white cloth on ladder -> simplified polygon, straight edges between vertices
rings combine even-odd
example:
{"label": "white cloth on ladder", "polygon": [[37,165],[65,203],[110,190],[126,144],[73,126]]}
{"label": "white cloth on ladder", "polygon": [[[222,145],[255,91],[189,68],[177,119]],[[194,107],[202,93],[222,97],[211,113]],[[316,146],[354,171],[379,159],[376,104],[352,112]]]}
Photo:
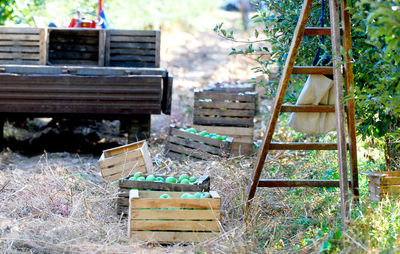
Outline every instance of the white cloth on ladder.
{"label": "white cloth on ladder", "polygon": [[[333,88],[333,80],[330,79],[323,75],[309,75],[304,87],[295,105],[335,105],[335,92]],[[330,131],[335,130],[336,126],[336,118],[335,113],[325,113],[315,112],[317,113],[302,112],[300,113],[292,113],[288,125],[296,131],[308,134],[315,135],[325,134]]]}

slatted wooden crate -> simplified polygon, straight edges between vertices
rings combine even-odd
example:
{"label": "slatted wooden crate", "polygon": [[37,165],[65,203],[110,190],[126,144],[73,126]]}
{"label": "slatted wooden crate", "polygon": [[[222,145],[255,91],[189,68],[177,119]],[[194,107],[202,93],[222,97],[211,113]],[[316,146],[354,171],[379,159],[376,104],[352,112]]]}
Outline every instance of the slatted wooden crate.
{"label": "slatted wooden crate", "polygon": [[204,90],[213,92],[232,93],[240,93],[251,92],[255,92],[255,83],[251,83],[231,82],[216,82],[210,85]]}
{"label": "slatted wooden crate", "polygon": [[219,126],[197,125],[192,126],[198,131],[206,131],[210,133],[215,133],[221,135],[225,135],[233,138],[233,141],[231,149],[231,154],[236,155],[249,155],[253,153],[253,143],[254,127],[239,127]]}
{"label": "slatted wooden crate", "polygon": [[48,31],[48,56],[47,54],[48,59],[47,63],[50,65],[68,65],[91,66],[104,66],[105,40],[105,30],[99,29],[86,29],[82,28],[76,29],[71,29],[49,28]]}
{"label": "slatted wooden crate", "polygon": [[15,64],[32,65],[45,64],[46,58],[46,48],[45,31],[44,29],[34,28],[5,27],[4,27],[0,27],[0,64]]}
{"label": "slatted wooden crate", "polygon": [[177,127],[171,126],[169,130],[169,134],[167,138],[167,142],[165,146],[165,152],[166,156],[174,159],[181,160],[186,159],[188,156],[195,159],[208,160],[215,158],[219,156],[229,156],[230,154],[231,148],[233,141],[232,137],[227,137],[226,141],[217,140],[190,133],[180,130]]}
{"label": "slatted wooden crate", "polygon": [[394,172],[388,171],[386,172],[360,172],[368,176],[369,182],[369,190],[370,200],[376,202],[385,197],[386,196],[392,197],[400,195],[400,172]]}
{"label": "slatted wooden crate", "polygon": [[140,67],[160,67],[160,32],[158,31],[147,30],[143,31],[135,30],[107,30],[106,47],[106,66]]}
{"label": "slatted wooden crate", "polygon": [[152,162],[146,141],[140,141],[138,142],[106,150],[104,150],[98,162],[103,178],[107,180],[112,181],[129,176],[137,172],[142,172],[144,173],[153,171]]}
{"label": "slatted wooden crate", "polygon": [[[220,212],[221,202],[219,194],[214,191],[210,191],[211,198],[199,199],[181,199],[182,192],[165,192],[145,191],[131,190],[129,201],[128,235],[144,241],[167,243],[190,242],[202,242],[216,237],[220,231]],[[168,194],[172,197],[168,199],[159,198],[164,193]]]}
{"label": "slatted wooden crate", "polygon": [[[128,214],[129,202],[129,191],[132,189],[143,189],[155,191],[163,191],[186,192],[205,192],[210,190],[210,176],[205,175],[200,177],[192,184],[167,183],[163,182],[136,181],[129,180],[129,177],[124,178],[119,180],[119,186],[118,201],[117,214]],[[161,177],[165,178],[169,176],[156,175],[156,177]]]}
{"label": "slatted wooden crate", "polygon": [[193,123],[199,125],[233,126],[238,127],[250,127],[254,126],[254,122],[253,122],[256,111],[256,93],[248,93],[242,94],[226,93],[203,91],[195,91],[194,96]]}

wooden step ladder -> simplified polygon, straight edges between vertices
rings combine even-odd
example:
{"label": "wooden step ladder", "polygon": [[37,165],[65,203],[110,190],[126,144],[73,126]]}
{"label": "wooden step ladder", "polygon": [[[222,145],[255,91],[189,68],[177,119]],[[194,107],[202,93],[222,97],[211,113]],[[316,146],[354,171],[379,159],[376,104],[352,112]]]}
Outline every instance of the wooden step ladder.
{"label": "wooden step ladder", "polygon": [[[352,191],[354,200],[358,198],[358,178],[355,123],[355,111],[354,100],[351,96],[344,104],[343,99],[343,74],[345,83],[345,94],[350,95],[354,94],[352,65],[349,53],[351,46],[350,16],[346,8],[346,1],[341,2],[341,19],[343,27],[340,27],[339,8],[338,0],[329,0],[331,28],[307,28],[306,24],[310,14],[313,0],[304,0],[300,16],[296,28],[277,91],[271,116],[265,132],[264,138],[246,192],[247,199],[246,206],[248,207],[255,195],[257,187],[340,187],[341,199],[341,209],[342,225],[345,229],[349,216],[349,186]],[[261,173],[269,150],[338,150],[339,180],[323,180],[307,179],[303,180],[275,179],[260,179]],[[280,112],[335,112],[336,118],[337,143],[277,143],[271,142]],[[328,74],[333,75],[335,94],[335,105],[283,105],[283,101],[292,74]],[[320,67],[312,66],[298,67],[294,65],[301,41],[304,35],[320,35],[331,36],[332,48],[332,59],[333,67]],[[350,142],[346,143],[345,124],[345,109],[346,109],[348,137]],[[346,52],[344,66],[340,65],[342,61],[341,45]],[[348,181],[347,150],[349,150],[349,161],[351,177]]]}

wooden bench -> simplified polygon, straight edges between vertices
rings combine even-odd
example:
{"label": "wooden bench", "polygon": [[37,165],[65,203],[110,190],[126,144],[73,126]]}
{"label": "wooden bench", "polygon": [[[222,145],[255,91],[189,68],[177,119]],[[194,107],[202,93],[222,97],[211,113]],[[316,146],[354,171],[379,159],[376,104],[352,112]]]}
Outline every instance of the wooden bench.
{"label": "wooden bench", "polygon": [[0,127],[3,127],[4,120],[10,117],[51,117],[107,119],[120,119],[123,127],[128,133],[128,140],[132,142],[150,136],[150,114],[170,114],[171,108],[172,86],[173,78],[166,69],[160,67],[160,31],[154,31],[79,29],[58,29],[16,28],[0,27]]}

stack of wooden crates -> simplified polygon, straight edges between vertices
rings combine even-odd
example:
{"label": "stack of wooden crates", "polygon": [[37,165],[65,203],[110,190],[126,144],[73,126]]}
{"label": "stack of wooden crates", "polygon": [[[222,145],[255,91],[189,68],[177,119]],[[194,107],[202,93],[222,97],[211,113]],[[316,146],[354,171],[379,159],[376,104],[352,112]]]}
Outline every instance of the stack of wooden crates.
{"label": "stack of wooden crates", "polygon": [[253,153],[254,117],[256,113],[257,97],[254,84],[248,84],[239,88],[212,86],[201,91],[194,91],[193,127],[198,131],[205,131],[222,135],[228,136],[233,138],[233,142],[231,150],[231,154],[236,155],[248,155]]}

